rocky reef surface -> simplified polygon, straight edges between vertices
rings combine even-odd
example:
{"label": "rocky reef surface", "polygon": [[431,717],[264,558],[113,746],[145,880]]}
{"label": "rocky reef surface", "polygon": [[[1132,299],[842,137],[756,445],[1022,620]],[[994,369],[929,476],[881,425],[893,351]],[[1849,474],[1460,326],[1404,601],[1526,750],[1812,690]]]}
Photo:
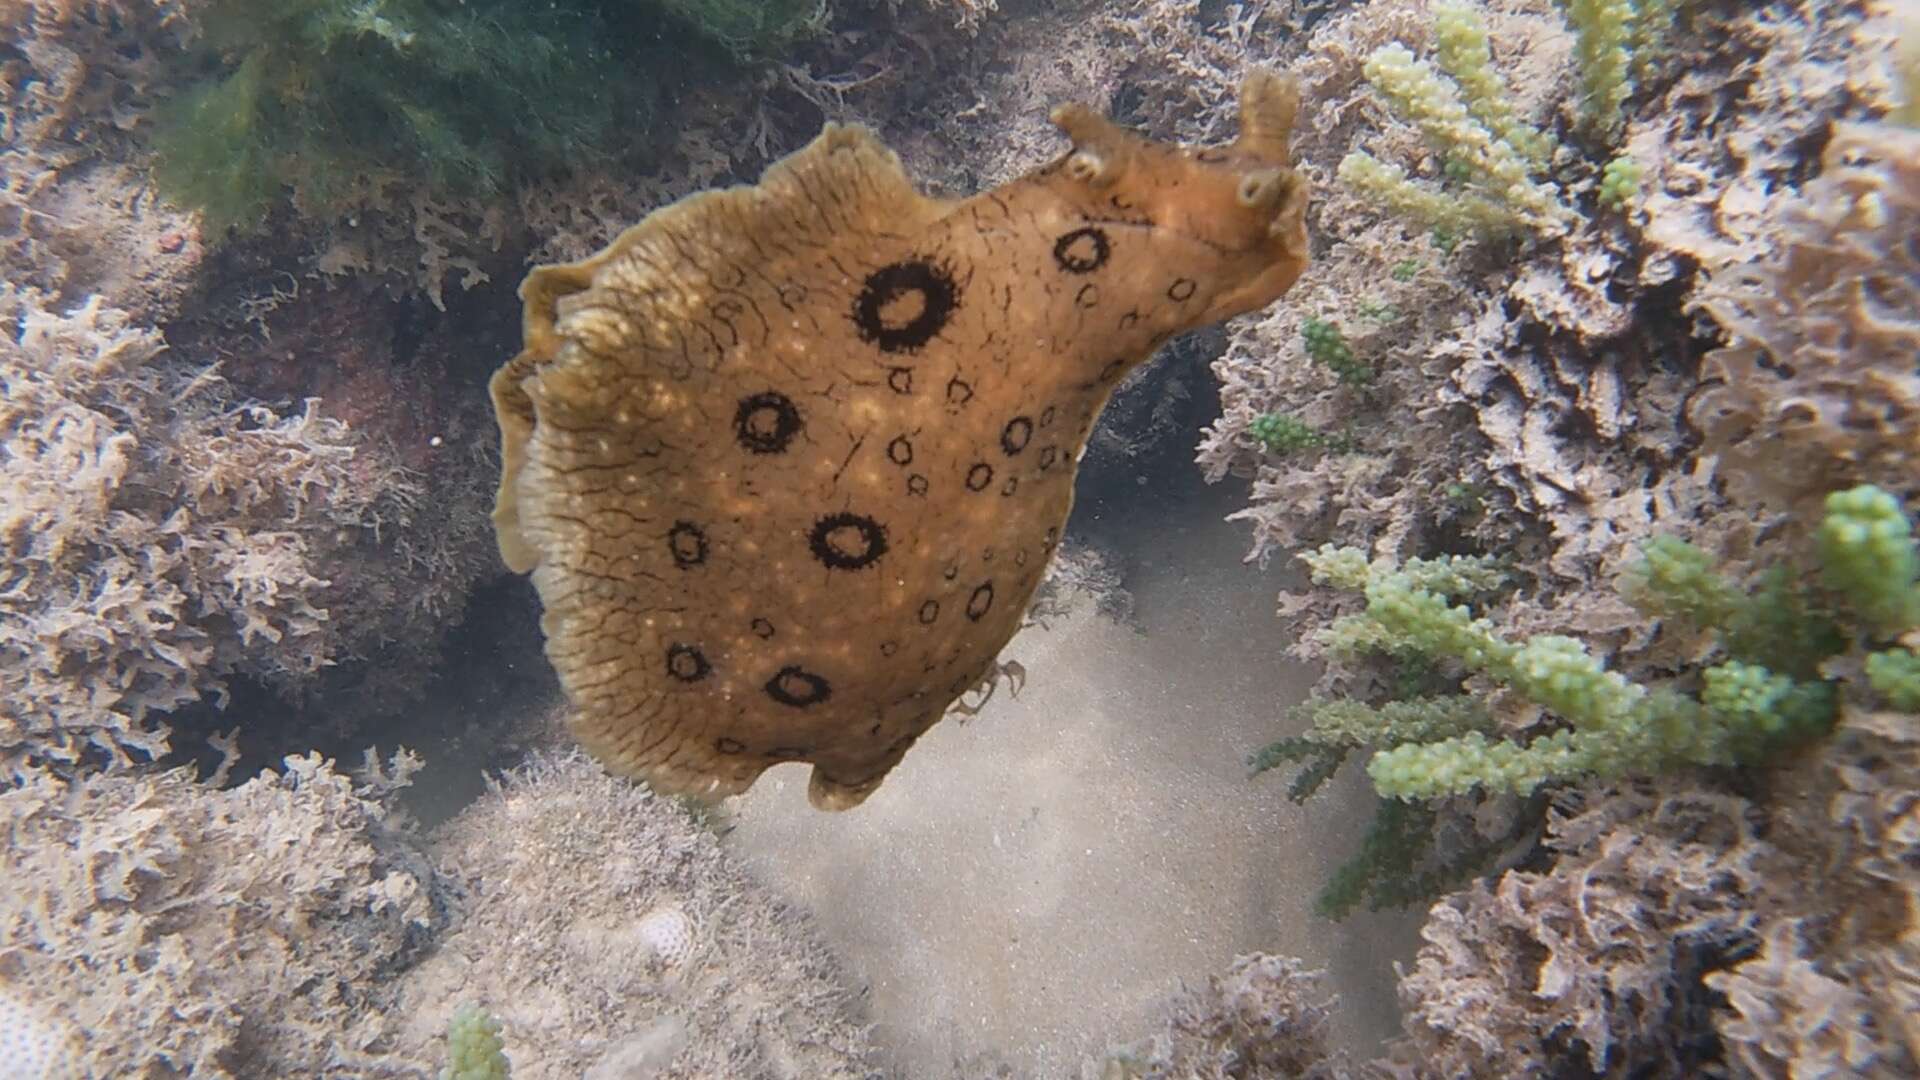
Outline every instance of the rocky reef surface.
{"label": "rocky reef surface", "polygon": [[[1179,431],[1181,395],[1221,401],[1196,450],[1205,475],[1246,481],[1253,559],[1343,544],[1381,576],[1426,558],[1497,558],[1504,583],[1471,613],[1512,643],[1566,638],[1574,682],[1714,701],[1741,639],[1635,603],[1655,536],[1701,551],[1729,595],[1772,597],[1769,573],[1827,581],[1787,622],[1857,621],[1792,680],[1829,696],[1821,732],[1783,752],[1613,770],[1568,766],[1519,793],[1478,772],[1419,806],[1432,848],[1396,902],[1428,904],[1423,947],[1400,974],[1404,1039],[1386,1050],[1332,1045],[1324,983],[1294,960],[1251,955],[1171,1001],[1162,1031],[1118,1031],[1097,1076],[1911,1076],[1920,1054],[1920,695],[1914,610],[1841,610],[1847,588],[1820,527],[1829,494],[1868,485],[1911,515],[1920,510],[1920,141],[1913,4],[1884,0],[1665,3],[1660,0],[1288,0],[836,6],[763,38],[722,23],[711,71],[631,91],[672,110],[637,159],[510,171],[491,188],[435,187],[402,169],[346,190],[276,189],[257,227],[234,226],[166,181],[166,125],[250,63],[228,5],[205,0],[23,0],[0,9],[0,545],[0,814],[8,823],[0,917],[0,1039],[22,1076],[437,1076],[458,1006],[491,1010],[517,1076],[855,1076],[878,1069],[859,1001],[805,916],[739,870],[711,820],[549,751],[542,677],[493,662],[471,634],[511,636],[533,668],[528,598],[499,584],[486,516],[496,472],[483,383],[518,335],[513,286],[529,262],[581,256],[663,201],[752,174],[829,119],[867,121],[937,190],[974,191],[1052,155],[1049,105],[1085,99],[1160,137],[1221,138],[1243,69],[1268,63],[1301,79],[1316,262],[1286,304],[1183,342],[1123,390],[1092,454],[1120,463]],[[1274,644],[1326,665],[1319,696],[1366,704],[1464,697],[1486,742],[1527,747],[1577,729],[1580,707],[1447,659],[1420,667],[1333,646],[1366,610],[1331,579],[1281,597]],[[1336,740],[1325,717],[1277,724],[1275,734],[1398,762],[1433,744],[1374,716]],[[511,768],[470,801],[423,798],[405,741],[435,759]],[[316,19],[352,9],[391,47],[424,6],[307,2]],[[1901,595],[1897,528],[1875,579]],[[1492,848],[1470,871],[1441,874],[1453,853]]]}

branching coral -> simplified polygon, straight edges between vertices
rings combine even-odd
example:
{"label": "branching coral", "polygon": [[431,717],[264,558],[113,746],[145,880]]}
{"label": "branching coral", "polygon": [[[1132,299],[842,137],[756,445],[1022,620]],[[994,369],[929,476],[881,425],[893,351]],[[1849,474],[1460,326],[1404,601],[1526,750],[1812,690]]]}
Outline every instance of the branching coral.
{"label": "branching coral", "polygon": [[[202,252],[189,214],[160,205],[144,167],[129,159],[135,131],[148,121],[153,101],[168,89],[168,57],[177,56],[189,31],[182,0],[141,0],[131,3],[75,3],[56,0],[17,0],[0,7],[0,160],[0,281],[51,296],[55,307],[77,307],[93,294],[146,320],[157,320],[188,288]],[[0,300],[0,318],[13,318],[12,305]]]}
{"label": "branching coral", "polygon": [[217,377],[160,359],[162,339],[96,301],[65,315],[28,307],[15,337],[0,343],[0,545],[10,572],[0,598],[0,689],[11,707],[0,721],[0,769],[19,770],[27,760],[77,762],[88,756],[123,764],[158,754],[166,743],[152,716],[222,689],[222,677],[243,671],[282,685],[293,685],[332,662],[353,628],[328,621],[328,581],[314,571],[318,549],[372,530],[404,509],[412,491],[403,477],[358,469],[354,434],[308,405],[290,416],[225,400]]}
{"label": "branching coral", "polygon": [[[1300,311],[1282,310],[1235,332],[1220,363],[1223,413],[1199,448],[1209,478],[1232,473],[1251,478],[1254,556],[1290,551],[1334,538],[1402,558],[1442,544],[1518,553],[1537,574],[1522,585],[1529,618],[1613,572],[1638,539],[1680,525],[1711,547],[1743,548],[1768,519],[1725,509],[1725,495],[1808,471],[1751,466],[1743,455],[1702,456],[1697,437],[1710,389],[1698,386],[1692,323],[1683,316],[1699,264],[1715,268],[1767,253],[1801,182],[1804,148],[1822,144],[1834,116],[1881,107],[1885,48],[1879,32],[1853,6],[1798,0],[1778,12],[1699,5],[1685,31],[1669,34],[1654,78],[1639,79],[1609,160],[1622,162],[1611,174],[1564,146],[1551,176],[1570,205],[1627,205],[1594,214],[1553,243],[1442,250],[1344,183],[1320,186],[1312,224],[1321,249],[1295,307],[1342,324],[1379,374],[1364,402],[1329,390],[1299,354]],[[1453,194],[1444,157],[1364,80],[1366,58],[1396,42],[1439,69],[1441,25],[1431,5],[1380,0],[1328,18],[1298,46],[1307,93],[1322,103],[1298,141],[1309,168],[1327,176],[1350,150],[1364,149],[1437,195]],[[1565,99],[1575,42],[1566,19],[1545,2],[1477,4],[1517,117],[1542,124]],[[1285,415],[1320,431],[1355,430],[1368,435],[1355,453],[1270,455],[1246,426],[1265,414]],[[1643,649],[1646,624],[1605,593],[1580,611],[1584,632],[1601,648]],[[1347,313],[1372,302],[1389,302],[1403,317],[1375,331]],[[1885,471],[1819,479],[1810,492],[1870,479],[1899,494],[1902,481]],[[1441,496],[1456,484],[1481,492],[1470,513]],[[1752,90],[1729,103],[1722,90],[1734,79]],[[1754,425],[1739,424],[1725,432],[1730,446]],[[1404,282],[1389,272],[1414,263]]]}
{"label": "branching coral", "polygon": [[333,1072],[361,1076],[402,1076],[407,1063],[374,1046],[393,1024],[367,997],[377,978],[405,968],[443,919],[431,871],[391,835],[375,790],[401,784],[419,760],[400,754],[389,771],[372,762],[366,783],[359,786],[317,757],[288,758],[283,768],[223,792],[197,782],[184,772],[58,779],[41,773],[0,794],[0,827],[9,838],[0,855],[10,886],[0,897],[0,970],[8,983],[32,987],[35,1004],[53,1022],[87,1032],[74,1075],[317,1076]]}
{"label": "branching coral", "polygon": [[[1389,208],[1446,237],[1505,234],[1525,229],[1547,236],[1560,235],[1578,222],[1578,215],[1564,202],[1559,184],[1544,175],[1554,165],[1555,142],[1521,118],[1493,61],[1479,8],[1458,0],[1437,4],[1433,12],[1437,70],[1398,42],[1376,50],[1366,63],[1366,77],[1404,119],[1418,127],[1443,159],[1443,175],[1463,185],[1456,191],[1436,191],[1413,182],[1402,169],[1356,149],[1341,162],[1340,179]],[[1561,0],[1574,37],[1573,56],[1579,75],[1578,113],[1582,127],[1603,144],[1610,144],[1622,129],[1634,71],[1648,72],[1675,20],[1674,0]],[[1618,158],[1610,167],[1600,201],[1618,207],[1638,177],[1629,158]]]}
{"label": "branching coral", "polygon": [[467,1005],[456,1010],[449,1024],[447,1037],[449,1066],[440,1073],[441,1080],[510,1080],[511,1074],[508,1060],[503,1052],[500,1022],[478,1006]]}
{"label": "branching coral", "polygon": [[1704,980],[1725,999],[1714,1018],[1729,1067],[1736,1075],[1906,1077],[1920,1071],[1920,713],[1849,708],[1836,737],[1771,807],[1770,838],[1778,850],[1763,864],[1770,887],[1755,897],[1757,948]]}
{"label": "branching coral", "polygon": [[1597,1074],[1679,1078],[1695,1076],[1712,1055],[1711,1019],[1697,980],[1714,956],[1742,942],[1756,918],[1748,899],[1763,883],[1765,848],[1743,800],[1706,792],[1654,793],[1630,789],[1553,816],[1544,844],[1558,859],[1550,873],[1509,871],[1492,884],[1480,884],[1444,899],[1430,911],[1420,956],[1400,984],[1408,1040],[1395,1047],[1390,1073],[1405,1078],[1549,1075],[1574,1058]]}
{"label": "branching coral", "polygon": [[1224,974],[1211,976],[1206,987],[1185,993],[1172,1003],[1165,1031],[1109,1057],[1101,1080],[1230,1080],[1254,1077],[1286,1077],[1292,1080],[1330,1080],[1347,1075],[1343,1058],[1333,1050],[1330,1034],[1332,1004],[1320,988],[1323,973],[1307,971],[1297,960],[1260,954],[1238,956]]}
{"label": "branching coral", "polygon": [[1575,58],[1579,68],[1581,89],[1579,113],[1584,126],[1604,138],[1617,132],[1623,120],[1622,113],[1631,91],[1630,75],[1633,65],[1634,30],[1642,0],[1562,0],[1576,37]]}
{"label": "branching coral", "polygon": [[1305,350],[1311,359],[1329,369],[1341,383],[1351,386],[1362,386],[1374,380],[1374,372],[1370,366],[1355,356],[1353,349],[1338,325],[1318,318],[1307,318],[1302,325],[1302,337]]}
{"label": "branching coral", "polygon": [[1327,436],[1296,419],[1278,414],[1263,414],[1248,425],[1248,435],[1271,453],[1286,454],[1320,446],[1326,443]]}
{"label": "branching coral", "polygon": [[[1897,391],[1914,343],[1882,337],[1920,304],[1904,298],[1916,275],[1886,243],[1915,234],[1896,192],[1907,160],[1835,123],[1890,110],[1887,47],[1868,5],[1793,0],[1774,5],[1695,5],[1689,30],[1658,42],[1677,5],[1643,4],[1596,102],[1625,93],[1626,108],[1579,123],[1584,163],[1564,149],[1552,177],[1569,203],[1609,205],[1552,243],[1436,253],[1424,236],[1402,238],[1342,185],[1325,185],[1314,224],[1323,254],[1300,305],[1327,319],[1379,298],[1410,314],[1389,339],[1364,343],[1381,376],[1364,403],[1331,389],[1300,355],[1297,313],[1282,312],[1237,333],[1222,364],[1224,417],[1201,450],[1209,469],[1253,476],[1257,552],[1295,550],[1333,536],[1364,546],[1357,563],[1442,551],[1502,551],[1513,591],[1472,600],[1462,637],[1498,654],[1555,633],[1585,646],[1540,657],[1548,685],[1666,689],[1760,734],[1800,687],[1824,688],[1823,724],[1842,716],[1839,734],[1736,776],[1754,804],[1728,800],[1728,815],[1656,812],[1696,771],[1654,780],[1610,825],[1606,851],[1553,839],[1517,874],[1436,907],[1428,932],[1457,964],[1408,979],[1410,1013],[1429,1030],[1406,1060],[1408,1076],[1508,1075],[1581,1066],[1607,1075],[1691,1075],[1721,1060],[1732,1072],[1897,1075],[1913,1070],[1898,1041],[1912,1038],[1914,904],[1901,892],[1831,871],[1838,851],[1892,878],[1910,874],[1911,789],[1887,745],[1849,749],[1865,709],[1899,709],[1914,641],[1875,627],[1811,561],[1823,495],[1867,481],[1913,506],[1912,409]],[[1362,60],[1397,40],[1415,57],[1439,54],[1431,6],[1378,0],[1329,19],[1302,43],[1300,66],[1321,107],[1300,145],[1323,175],[1356,143],[1445,196],[1448,162],[1359,83]],[[1524,119],[1541,119],[1562,102],[1575,35],[1543,36],[1525,18],[1545,5],[1489,3],[1485,20]],[[1426,687],[1398,703],[1346,706],[1294,738],[1306,787],[1368,740],[1343,741],[1340,721],[1354,719],[1389,743],[1446,687]],[[1569,724],[1481,670],[1461,687],[1480,710],[1460,709],[1489,742],[1524,741]],[[1368,433],[1362,452],[1343,456],[1267,453],[1248,426],[1265,414]],[[1857,848],[1820,827],[1786,850],[1756,850],[1750,824],[1765,819],[1770,840],[1825,821],[1829,784],[1803,776],[1802,763],[1832,761],[1849,808],[1870,802]],[[1322,689],[1376,702],[1397,673],[1374,663],[1334,665]],[[1737,322],[1687,320],[1684,308],[1746,277]],[[1640,609],[1601,586],[1639,552],[1635,575],[1667,601]],[[1754,369],[1720,385],[1722,358],[1695,359],[1718,329],[1732,330],[1731,355]],[[1473,517],[1449,513],[1436,495],[1457,483],[1480,490]],[[1704,886],[1679,886],[1672,868],[1723,863],[1742,855]],[[1326,593],[1284,599],[1283,614],[1323,616],[1335,603]],[[1721,990],[1739,995],[1733,1009],[1700,986],[1702,972],[1732,963]],[[1818,418],[1831,444],[1772,429]],[[1593,786],[1578,772],[1552,798],[1585,798]],[[1878,729],[1913,728],[1911,715],[1876,711]],[[1543,98],[1527,75],[1545,65],[1558,84]],[[1713,933],[1674,941],[1702,913]],[[1817,171],[1806,155],[1831,140],[1834,151]],[[1803,287],[1785,271],[1825,262]],[[1476,617],[1502,628],[1489,639],[1471,634]],[[1766,925],[1775,916],[1800,920],[1793,934]],[[1648,541],[1670,530],[1700,545]],[[1797,207],[1831,205],[1818,224]],[[1804,786],[1807,805],[1778,806]],[[1404,283],[1387,270],[1419,263]]]}
{"label": "branching coral", "polygon": [[[843,969],[822,944],[808,917],[760,887],[677,803],[606,773],[582,757],[539,758],[506,775],[435,837],[429,853],[462,885],[465,916],[435,951],[393,987],[388,1011],[399,1020],[398,1046],[429,1061],[440,1056],[448,1020],[480,987],[512,1053],[516,1080],[669,1076],[795,1076],[853,1080],[870,1076],[868,1032],[856,1023]],[[676,965],[664,964],[654,947],[661,909],[673,909],[699,927],[698,945]]]}
{"label": "branching coral", "polygon": [[1423,950],[1400,984],[1407,1036],[1378,1067],[1401,1080],[1544,1073],[1563,1070],[1571,1057],[1596,1074],[1680,1078],[1722,1071],[1731,1076],[1910,1077],[1920,1059],[1920,749],[1920,717],[1850,709],[1835,738],[1796,766],[1784,790],[1759,803],[1682,784],[1642,784],[1606,792],[1561,792],[1544,841],[1551,868],[1510,872],[1442,900],[1429,914]]}

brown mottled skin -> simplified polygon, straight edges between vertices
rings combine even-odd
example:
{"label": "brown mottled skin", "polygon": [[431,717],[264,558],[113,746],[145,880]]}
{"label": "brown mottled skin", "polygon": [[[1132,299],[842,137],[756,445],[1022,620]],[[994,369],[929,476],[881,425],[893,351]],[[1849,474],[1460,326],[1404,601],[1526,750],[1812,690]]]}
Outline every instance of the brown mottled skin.
{"label": "brown mottled skin", "polygon": [[768,171],[758,185],[700,194],[654,213],[587,261],[535,269],[523,285],[525,348],[491,382],[503,438],[503,475],[494,518],[505,562],[532,575],[543,601],[547,651],[572,702],[572,730],[608,766],[670,792],[742,792],[772,763],[812,761],[811,802],[824,810],[857,806],[958,696],[981,681],[1020,622],[1070,512],[1077,461],[1113,386],[1173,334],[1269,305],[1289,288],[1307,263],[1306,182],[1289,167],[1287,141],[1298,99],[1291,82],[1257,71],[1242,86],[1240,138],[1224,148],[1192,148],[1149,142],[1074,104],[1052,114],[1074,150],[1022,179],[962,201],[918,194],[894,157],[866,130],[834,126]]}

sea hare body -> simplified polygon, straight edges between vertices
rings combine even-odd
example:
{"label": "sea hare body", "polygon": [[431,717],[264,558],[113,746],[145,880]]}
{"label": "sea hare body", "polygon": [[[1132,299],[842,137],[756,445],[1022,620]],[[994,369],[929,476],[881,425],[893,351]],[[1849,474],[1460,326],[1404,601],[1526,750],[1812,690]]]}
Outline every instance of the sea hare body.
{"label": "sea hare body", "polygon": [[864,129],[835,126],[768,170],[758,185],[696,195],[652,214],[589,260],[534,270],[524,284],[524,348],[491,381],[503,442],[503,473],[494,519],[504,561],[533,577],[543,602],[547,650],[572,705],[572,730],[605,765],[669,791],[739,793],[776,762],[812,761],[811,802],[826,810],[857,806],[956,698],[981,680],[1016,629],[1068,517],[1078,457],[1114,385],[1172,334],[1266,306],[1287,290],[1306,264],[1306,182],[1288,167],[1287,141],[1298,99],[1290,82],[1259,71],[1242,88],[1240,137],[1228,147],[1188,148],[1147,141],[1074,104],[1052,114],[1074,149],[1026,177],[966,200],[934,200],[915,191],[895,157]]}

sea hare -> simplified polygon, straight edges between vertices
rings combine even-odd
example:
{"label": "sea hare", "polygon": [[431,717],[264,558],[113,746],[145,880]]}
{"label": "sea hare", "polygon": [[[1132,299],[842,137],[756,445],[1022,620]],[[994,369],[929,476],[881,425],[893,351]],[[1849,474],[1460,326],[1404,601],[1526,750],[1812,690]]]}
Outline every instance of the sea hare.
{"label": "sea hare", "polygon": [[1306,180],[1289,167],[1288,141],[1299,98],[1290,80],[1257,71],[1241,87],[1239,137],[1228,146],[1191,148],[1150,141],[1072,103],[1051,114],[1073,149],[1021,179],[962,201],[920,195],[893,154],[864,128],[829,125],[811,144],[770,167],[757,185],[700,193],[653,213],[586,261],[536,268],[523,283],[524,347],[490,383],[504,448],[494,525],[506,564],[532,577],[543,602],[547,651],[571,704],[571,730],[608,767],[670,792],[739,793],[777,762],[811,761],[810,801],[824,810],[858,806],[955,699],[980,682],[1018,626],[1070,512],[1077,461],[1115,384],[1173,334],[1267,306],[1289,288],[1307,264]]}

